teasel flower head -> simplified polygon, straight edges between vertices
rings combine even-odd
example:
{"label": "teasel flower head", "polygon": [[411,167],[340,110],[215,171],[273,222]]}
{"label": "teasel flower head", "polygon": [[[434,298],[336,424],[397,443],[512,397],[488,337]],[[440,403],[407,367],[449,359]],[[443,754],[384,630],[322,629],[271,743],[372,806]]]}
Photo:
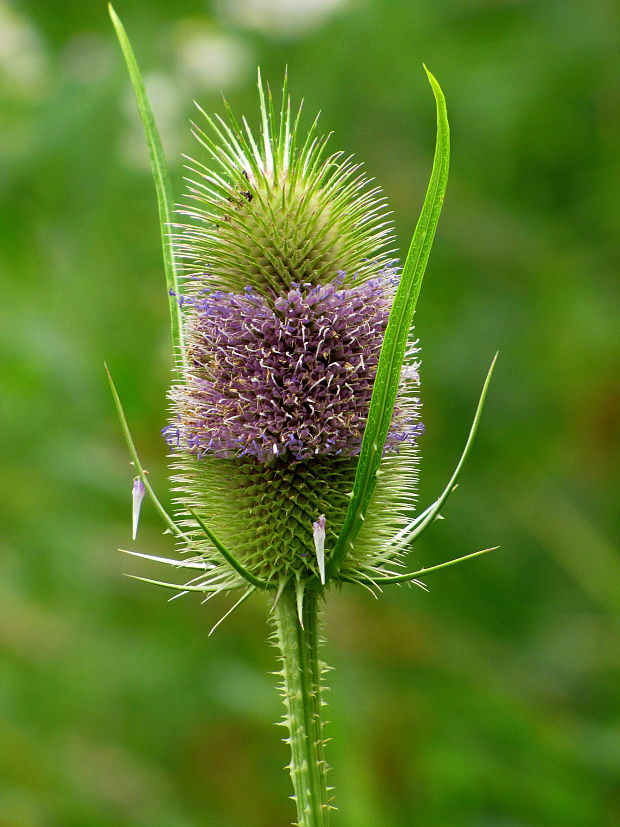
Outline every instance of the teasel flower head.
{"label": "teasel flower head", "polygon": [[[423,586],[414,572],[398,573],[404,553],[438,516],[457,481],[477,427],[491,373],[487,377],[463,455],[440,498],[414,517],[420,420],[418,347],[411,333],[413,315],[443,201],[448,172],[449,132],[444,98],[436,79],[428,73],[437,106],[437,141],[431,177],[418,224],[401,271],[393,256],[391,226],[383,197],[351,158],[327,151],[327,139],[318,136],[316,120],[304,133],[298,112],[293,119],[286,86],[278,114],[259,80],[260,131],[257,136],[244,120],[204,117],[194,131],[207,157],[191,163],[185,202],[174,225],[162,149],[135,57],[122,24],[110,6],[110,12],[131,77],[148,142],[158,198],[177,374],[170,391],[170,420],[163,431],[170,453],[177,514],[170,516],[157,497],[138,456],[116,388],[110,384],[137,477],[132,490],[134,539],[143,497],[147,494],[180,544],[178,561],[130,552],[195,574],[185,585],[148,580],[182,593],[196,591],[209,596],[238,588],[243,594],[215,627],[257,589],[272,590],[273,641],[281,657],[280,684],[291,755],[290,770],[299,827],[327,827],[332,806],[325,754],[320,607],[327,587],[352,582],[379,593],[383,583],[408,582]],[[456,559],[423,570],[443,568]]]}
{"label": "teasel flower head", "polygon": [[[232,586],[238,578],[195,521],[199,517],[252,575],[277,588],[292,580],[300,584],[309,577],[325,579],[312,528],[320,517],[325,528],[324,553],[326,561],[343,525],[351,495],[381,349],[400,274],[389,249],[393,239],[384,199],[351,158],[327,151],[327,140],[317,135],[316,121],[304,135],[285,92],[278,116],[260,85],[261,137],[256,137],[245,121],[205,119],[205,129],[195,126],[195,133],[210,158],[210,163],[192,163],[182,223],[176,230],[175,245],[185,267],[184,292],[179,297],[186,334],[185,365],[171,391],[171,421],[163,432],[171,451],[179,520],[193,539],[192,549],[212,565],[207,580]],[[399,561],[399,553],[389,541],[406,525],[415,496],[418,435],[424,430],[419,418],[417,346],[411,340],[400,389],[383,451],[382,470],[364,526],[338,575],[354,580],[374,578]]]}
{"label": "teasel flower head", "polygon": [[[149,146],[158,195],[177,375],[169,393],[170,419],[163,431],[170,452],[176,511],[172,518],[157,499],[138,457],[115,386],[110,382],[138,479],[133,491],[134,536],[142,497],[146,492],[178,541],[181,561],[157,559],[198,573],[185,585],[159,583],[178,590],[213,593],[247,587],[274,590],[278,597],[288,586],[294,588],[301,620],[305,592],[320,593],[327,586],[353,582],[378,592],[385,582],[421,583],[414,572],[398,572],[412,543],[434,522],[454,489],[477,428],[493,366],[489,371],[463,454],[442,495],[415,517],[420,412],[418,347],[410,326],[444,198],[449,162],[449,130],[443,93],[434,77],[427,72],[436,101],[438,131],[432,173],[418,224],[402,268],[394,257],[392,228],[385,200],[352,157],[328,150],[328,137],[320,136],[316,120],[304,131],[299,110],[293,115],[285,83],[278,112],[259,78],[260,128],[255,132],[227,108],[224,118],[201,113],[193,131],[201,146],[202,158],[189,162],[186,193],[174,219],[161,146],[137,63],[121,23],[110,11],[132,79]],[[450,561],[421,571],[444,568]]]}

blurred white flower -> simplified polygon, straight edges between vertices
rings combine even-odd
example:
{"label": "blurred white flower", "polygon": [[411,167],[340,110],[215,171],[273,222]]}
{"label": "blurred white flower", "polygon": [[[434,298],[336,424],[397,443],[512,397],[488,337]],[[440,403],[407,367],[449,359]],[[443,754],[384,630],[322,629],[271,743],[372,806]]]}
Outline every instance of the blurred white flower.
{"label": "blurred white flower", "polygon": [[112,68],[113,60],[112,45],[109,40],[94,32],[80,32],[69,39],[62,53],[63,64],[67,73],[72,79],[82,83],[96,83],[102,81]]}
{"label": "blurred white flower", "polygon": [[0,0],[0,87],[6,93],[19,97],[36,97],[46,90],[49,77],[49,61],[45,45],[39,33],[26,17],[17,13],[4,0]]}
{"label": "blurred white flower", "polygon": [[203,89],[219,91],[229,89],[243,82],[252,70],[252,63],[247,46],[237,38],[195,21],[183,21],[178,30],[176,47],[179,73],[193,86]]}
{"label": "blurred white flower", "polygon": [[219,0],[218,6],[221,14],[227,18],[241,25],[261,32],[268,35],[291,37],[300,37],[323,24],[333,13],[347,4],[348,0]]}

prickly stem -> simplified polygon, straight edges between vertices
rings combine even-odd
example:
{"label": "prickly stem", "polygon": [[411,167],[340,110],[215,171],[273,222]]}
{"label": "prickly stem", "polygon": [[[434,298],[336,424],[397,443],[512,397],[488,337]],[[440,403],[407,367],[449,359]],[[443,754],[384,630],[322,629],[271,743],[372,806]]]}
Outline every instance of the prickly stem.
{"label": "prickly stem", "polygon": [[275,630],[273,640],[280,653],[282,667],[279,673],[285,708],[284,724],[288,727],[291,761],[289,766],[297,809],[297,824],[301,827],[328,827],[330,807],[326,778],[327,768],[324,755],[324,749],[321,690],[324,667],[319,658],[320,634],[319,604],[320,594],[311,589],[303,596],[303,627],[300,622],[295,591],[293,587],[286,587],[273,612]]}

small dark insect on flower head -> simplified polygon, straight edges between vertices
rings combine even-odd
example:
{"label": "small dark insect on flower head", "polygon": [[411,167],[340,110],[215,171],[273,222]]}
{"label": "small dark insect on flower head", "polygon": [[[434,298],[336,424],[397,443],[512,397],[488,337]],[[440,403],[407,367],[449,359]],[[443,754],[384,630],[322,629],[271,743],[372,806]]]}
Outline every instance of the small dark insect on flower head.
{"label": "small dark insect on flower head", "polygon": [[[196,163],[188,193],[187,224],[180,227],[175,245],[186,266],[186,291],[179,301],[185,312],[188,368],[171,391],[173,421],[163,430],[172,452],[179,506],[189,532],[196,527],[186,508],[196,511],[231,548],[250,571],[273,584],[314,574],[324,580],[329,545],[342,525],[366,422],[379,355],[398,276],[387,246],[392,240],[384,202],[377,187],[372,189],[351,159],[325,154],[326,139],[315,136],[315,123],[302,141],[297,117],[292,124],[287,94],[278,118],[261,91],[262,136],[258,142],[245,122],[207,120],[210,134],[194,130],[211,157],[211,168]],[[371,576],[397,557],[387,541],[405,522],[404,499],[411,505],[415,481],[416,437],[420,433],[417,348],[411,344],[386,448],[383,471],[363,529],[345,567]],[[213,578],[224,577],[222,562],[196,534],[202,555],[215,564]]]}

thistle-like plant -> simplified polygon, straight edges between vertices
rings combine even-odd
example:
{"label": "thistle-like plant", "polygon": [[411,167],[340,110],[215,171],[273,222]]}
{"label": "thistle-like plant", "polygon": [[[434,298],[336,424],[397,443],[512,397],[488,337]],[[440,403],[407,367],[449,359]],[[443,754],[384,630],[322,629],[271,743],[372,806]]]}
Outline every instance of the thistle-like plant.
{"label": "thistle-like plant", "polygon": [[137,476],[133,488],[133,538],[143,495],[148,493],[178,544],[179,560],[129,552],[192,572],[185,584],[167,583],[140,578],[182,593],[196,591],[208,597],[227,591],[240,593],[230,612],[258,589],[271,593],[275,643],[281,654],[281,679],[298,825],[327,825],[332,802],[326,782],[321,692],[323,667],[319,658],[319,610],[329,588],[351,582],[378,594],[386,583],[422,584],[418,576],[469,558],[483,551],[414,572],[402,572],[410,545],[437,519],[458,478],[478,424],[493,366],[489,370],[463,454],[442,496],[414,518],[420,406],[417,348],[410,326],[444,197],[449,164],[449,131],[444,97],[435,78],[427,71],[437,106],[437,143],[429,187],[408,254],[401,270],[393,257],[391,228],[384,199],[349,156],[328,152],[314,122],[306,133],[301,130],[299,112],[293,113],[285,84],[278,110],[259,79],[260,137],[227,108],[225,119],[202,113],[194,132],[204,151],[205,162],[191,161],[186,195],[175,216],[160,141],[134,55],[119,18],[109,9],[130,72],[148,142],[158,198],[171,318],[176,374],[170,393],[170,421],[163,433],[170,450],[176,512],[170,517],[157,498],[138,457],[115,386],[111,387]]}

